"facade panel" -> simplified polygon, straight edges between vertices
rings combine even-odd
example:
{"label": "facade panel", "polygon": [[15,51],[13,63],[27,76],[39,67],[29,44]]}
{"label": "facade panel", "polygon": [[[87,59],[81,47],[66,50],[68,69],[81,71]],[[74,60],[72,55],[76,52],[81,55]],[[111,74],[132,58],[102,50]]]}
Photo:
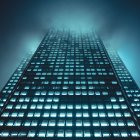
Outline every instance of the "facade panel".
{"label": "facade panel", "polygon": [[[101,40],[93,34],[77,34],[70,32],[51,31],[48,32],[31,59],[25,69],[20,80],[14,88],[6,102],[2,108],[0,120],[0,137],[13,138],[11,137],[18,138],[20,137],[25,138],[37,138],[60,139],[79,139],[77,138],[92,139],[101,138],[105,139],[110,138],[114,139],[119,138],[127,138],[134,139],[139,138],[140,133],[139,126],[139,112],[134,110],[138,107],[139,91],[138,86],[133,95],[127,91],[121,77],[125,76],[121,75],[122,69],[117,74],[117,69],[121,64],[122,68],[124,65],[117,54],[119,65],[113,60],[113,53],[105,48]],[[133,86],[127,85],[130,89],[136,85],[133,79],[129,78]],[[134,95],[134,99],[128,98]],[[137,100],[135,103],[135,97]]]}

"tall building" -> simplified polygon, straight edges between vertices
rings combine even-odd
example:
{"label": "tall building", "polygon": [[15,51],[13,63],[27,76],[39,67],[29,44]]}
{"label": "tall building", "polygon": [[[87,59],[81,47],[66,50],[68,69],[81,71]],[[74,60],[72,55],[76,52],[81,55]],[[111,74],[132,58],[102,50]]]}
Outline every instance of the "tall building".
{"label": "tall building", "polygon": [[94,139],[128,139],[126,140],[140,139],[140,95],[139,88],[116,52],[110,48],[105,47],[101,39],[92,33],[86,34],[76,34],[72,32],[60,31],[48,31],[46,35],[35,52],[31,59],[26,59],[13,75],[1,92],[0,105],[0,138],[22,139],[34,137],[34,138],[41,139],[45,138],[53,140],[62,139],[66,140],[87,139],[91,140]]}

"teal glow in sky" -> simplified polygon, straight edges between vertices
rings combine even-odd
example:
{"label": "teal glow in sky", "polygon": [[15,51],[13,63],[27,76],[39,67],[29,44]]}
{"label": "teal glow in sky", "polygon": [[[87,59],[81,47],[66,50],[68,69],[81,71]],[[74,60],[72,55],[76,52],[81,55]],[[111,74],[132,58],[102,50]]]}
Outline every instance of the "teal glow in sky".
{"label": "teal glow in sky", "polygon": [[82,11],[79,9],[78,8],[75,12],[73,8],[73,11],[70,10],[69,12],[68,8],[65,12],[63,11],[59,11],[57,14],[56,12],[54,18],[52,18],[52,23],[54,24],[52,24],[55,28],[60,30],[63,29],[70,30],[76,32],[88,32],[92,30],[94,26],[94,24],[91,17],[91,13],[89,11],[85,10],[86,11]]}
{"label": "teal glow in sky", "polygon": [[30,53],[28,52],[34,53],[41,42],[42,39],[38,39],[40,38],[37,36],[29,36],[25,38],[24,37],[24,41],[25,45],[24,43],[25,48],[24,48],[26,52],[26,53]]}
{"label": "teal glow in sky", "polygon": [[114,48],[118,53],[120,57],[124,63],[128,70],[131,74],[134,79],[140,88],[140,77],[138,73],[139,73],[140,61],[139,55],[139,51],[140,51],[138,47],[135,46],[138,46],[136,39],[129,36],[131,35],[127,34],[129,35],[124,35],[124,33],[123,32],[119,33],[121,32],[117,33],[116,34],[116,35],[111,38],[109,42],[110,42],[110,47]]}

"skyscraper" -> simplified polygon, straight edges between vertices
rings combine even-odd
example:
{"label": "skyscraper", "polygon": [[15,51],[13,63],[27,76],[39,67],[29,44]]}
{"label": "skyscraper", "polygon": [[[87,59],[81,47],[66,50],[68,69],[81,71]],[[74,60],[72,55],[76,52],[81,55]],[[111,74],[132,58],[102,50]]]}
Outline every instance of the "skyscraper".
{"label": "skyscraper", "polygon": [[81,138],[88,139],[99,139],[97,138],[108,139],[110,138],[115,139],[140,139],[140,101],[140,95],[138,87],[116,52],[110,48],[105,47],[101,39],[92,33],[86,34],[76,34],[72,32],[60,31],[48,31],[46,35],[42,41],[31,59],[27,59],[18,70],[13,75],[1,92],[0,111],[1,109],[0,120],[0,137],[9,139],[18,138],[29,138],[33,137],[39,139],[39,138],[56,139],[69,139],[73,140]]}

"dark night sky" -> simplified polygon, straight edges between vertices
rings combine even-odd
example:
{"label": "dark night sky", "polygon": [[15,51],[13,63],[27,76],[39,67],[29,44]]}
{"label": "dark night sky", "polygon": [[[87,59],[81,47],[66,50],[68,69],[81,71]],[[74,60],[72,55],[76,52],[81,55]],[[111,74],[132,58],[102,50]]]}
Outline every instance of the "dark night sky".
{"label": "dark night sky", "polygon": [[54,27],[58,29],[66,29],[79,30],[79,28],[86,32],[92,28],[93,28],[98,32],[105,42],[110,42],[111,46],[116,48],[127,67],[140,87],[140,73],[139,75],[140,67],[140,31],[140,0],[0,0],[0,89],[1,89],[24,57],[26,56],[29,51],[34,51],[40,42],[46,31],[50,27]]}

